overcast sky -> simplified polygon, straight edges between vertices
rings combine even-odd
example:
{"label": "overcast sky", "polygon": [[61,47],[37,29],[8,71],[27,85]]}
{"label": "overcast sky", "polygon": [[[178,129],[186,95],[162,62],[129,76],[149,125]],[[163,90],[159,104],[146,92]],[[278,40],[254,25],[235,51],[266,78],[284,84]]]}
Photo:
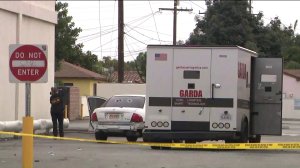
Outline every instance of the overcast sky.
{"label": "overcast sky", "polygon": [[[172,44],[173,18],[173,11],[159,11],[159,8],[173,8],[173,1],[125,1],[124,3],[125,41],[124,45],[125,53],[125,61],[135,59],[139,52],[146,51],[147,44]],[[104,56],[112,56],[113,58],[117,58],[117,42],[118,2],[110,0],[106,1],[100,0],[102,1],[66,1],[69,5],[69,15],[73,16],[76,27],[81,27],[83,30],[77,42],[84,43],[84,51],[89,50],[98,55],[100,59]],[[263,12],[265,23],[269,23],[271,19],[277,16],[280,18],[284,25],[289,26],[290,24],[294,25],[295,20],[300,20],[300,1],[253,1],[253,13]],[[188,39],[189,35],[195,27],[195,23],[194,16],[200,12],[198,11],[205,12],[206,8],[204,1],[195,1],[187,0],[185,1],[180,1],[180,4],[178,8],[184,8],[193,9],[192,12],[178,12],[177,31],[177,41],[180,40],[184,41]],[[299,25],[295,32],[300,33],[300,29]]]}

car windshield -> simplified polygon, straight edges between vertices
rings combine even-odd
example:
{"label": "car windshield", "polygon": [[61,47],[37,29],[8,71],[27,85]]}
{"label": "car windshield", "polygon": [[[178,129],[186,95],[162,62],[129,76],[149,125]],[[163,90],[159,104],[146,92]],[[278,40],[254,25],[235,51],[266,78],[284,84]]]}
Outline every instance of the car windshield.
{"label": "car windshield", "polygon": [[104,103],[102,107],[122,107],[139,108],[143,108],[144,106],[145,101],[145,97],[137,96],[114,96],[109,99],[109,100]]}

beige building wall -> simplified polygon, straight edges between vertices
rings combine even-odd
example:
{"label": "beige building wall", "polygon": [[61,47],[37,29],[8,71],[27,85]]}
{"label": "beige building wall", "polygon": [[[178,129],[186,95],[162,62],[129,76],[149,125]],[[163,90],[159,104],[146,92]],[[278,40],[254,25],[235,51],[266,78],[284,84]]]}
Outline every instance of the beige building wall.
{"label": "beige building wall", "polygon": [[65,84],[65,83],[69,83],[73,84],[74,87],[78,87],[80,91],[80,96],[93,96],[94,94],[93,95],[94,89],[94,84],[97,83],[98,83],[98,81],[93,79],[87,79],[71,78],[58,78],[60,79],[56,79],[59,81]]}
{"label": "beige building wall", "polygon": [[300,109],[295,108],[295,101],[300,100],[300,81],[298,81],[293,77],[292,77],[285,74],[283,76],[283,118],[296,119],[300,119]]}
{"label": "beige building wall", "polygon": [[293,77],[289,76],[285,74],[283,76],[283,93],[285,97],[290,98],[296,98],[300,99],[300,81],[298,81]]}
{"label": "beige building wall", "polygon": [[57,15],[55,11],[55,1],[0,1],[0,20],[1,24],[0,29],[0,76],[1,74],[0,83],[0,108],[1,110],[0,121],[4,121],[21,120],[25,113],[25,83],[16,84],[14,83],[9,83],[9,44],[15,44],[19,42],[21,44],[46,44],[48,47],[48,82],[44,83],[32,84],[31,101],[31,115],[35,119],[50,118],[50,111],[49,96],[50,89],[54,84],[54,57],[55,25],[57,22]]}

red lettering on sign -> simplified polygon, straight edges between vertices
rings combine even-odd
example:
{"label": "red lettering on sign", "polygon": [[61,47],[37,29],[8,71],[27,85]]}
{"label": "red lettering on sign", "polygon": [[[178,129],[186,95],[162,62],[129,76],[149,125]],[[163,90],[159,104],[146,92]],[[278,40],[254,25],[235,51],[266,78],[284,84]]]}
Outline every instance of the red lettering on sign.
{"label": "red lettering on sign", "polygon": [[180,90],[179,93],[180,97],[202,97],[202,90]]}

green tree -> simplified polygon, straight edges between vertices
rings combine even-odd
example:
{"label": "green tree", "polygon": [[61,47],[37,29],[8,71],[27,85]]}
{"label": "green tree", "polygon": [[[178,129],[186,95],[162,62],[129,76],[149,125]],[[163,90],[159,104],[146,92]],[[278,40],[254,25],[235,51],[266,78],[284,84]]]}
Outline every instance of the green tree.
{"label": "green tree", "polygon": [[265,26],[261,34],[257,35],[259,36],[256,40],[257,45],[259,48],[259,52],[260,56],[265,57],[282,57],[286,49],[287,51],[289,47],[293,45],[293,43],[292,39],[294,36],[294,31],[293,31],[291,26],[287,27],[283,26],[279,18],[275,17],[267,26]]}
{"label": "green tree", "polygon": [[283,53],[284,58],[285,68],[290,69],[300,69],[300,35],[296,35],[294,39],[293,40],[293,44],[286,49]]}
{"label": "green tree", "polygon": [[81,61],[80,65],[85,68],[98,73],[102,73],[102,67],[99,61],[98,60],[98,59],[97,55],[91,53],[91,51],[88,51],[85,53],[80,57]]}
{"label": "green tree", "polygon": [[113,69],[114,71],[118,70],[118,60],[114,59],[111,58],[113,57],[108,56],[104,56],[102,60],[103,61],[100,61],[101,64],[103,68],[109,69]]}
{"label": "green tree", "polygon": [[278,17],[271,20],[269,24],[265,25],[262,19],[263,17],[263,13],[259,13],[254,15],[249,12],[249,5],[247,0],[234,0],[230,1],[220,0],[206,0],[207,10],[203,18],[196,16],[196,20],[197,22],[196,27],[186,42],[187,44],[192,45],[236,45],[251,49],[257,52],[260,57],[284,57],[286,67],[297,67],[300,62],[300,37],[294,33],[297,25],[297,20],[293,26],[289,26],[287,27],[283,25]]}
{"label": "green tree", "polygon": [[197,23],[196,27],[187,42],[187,44],[198,44],[221,45],[238,45],[243,46],[251,44],[254,42],[254,37],[252,32],[255,30],[257,22],[260,23],[261,15],[256,16],[249,14],[251,13],[247,10],[249,7],[247,0],[235,0],[231,1],[207,1],[207,10],[205,15],[203,19],[198,16],[196,18]]}
{"label": "green tree", "polygon": [[82,30],[79,28],[75,27],[75,23],[72,20],[72,16],[68,16],[68,4],[66,3],[57,2],[55,6],[55,9],[58,13],[58,22],[56,26],[55,27],[55,70],[59,69],[61,60],[65,60],[72,63],[80,63],[80,57],[81,57],[83,53],[82,48],[83,48],[83,44],[76,44],[77,36],[78,38],[79,34]]}
{"label": "green tree", "polygon": [[136,69],[140,77],[143,82],[146,82],[146,65],[147,53],[145,52],[140,52],[135,61]]}
{"label": "green tree", "polygon": [[127,61],[124,65],[124,70],[127,71],[135,71],[136,70],[136,66],[135,61]]}

